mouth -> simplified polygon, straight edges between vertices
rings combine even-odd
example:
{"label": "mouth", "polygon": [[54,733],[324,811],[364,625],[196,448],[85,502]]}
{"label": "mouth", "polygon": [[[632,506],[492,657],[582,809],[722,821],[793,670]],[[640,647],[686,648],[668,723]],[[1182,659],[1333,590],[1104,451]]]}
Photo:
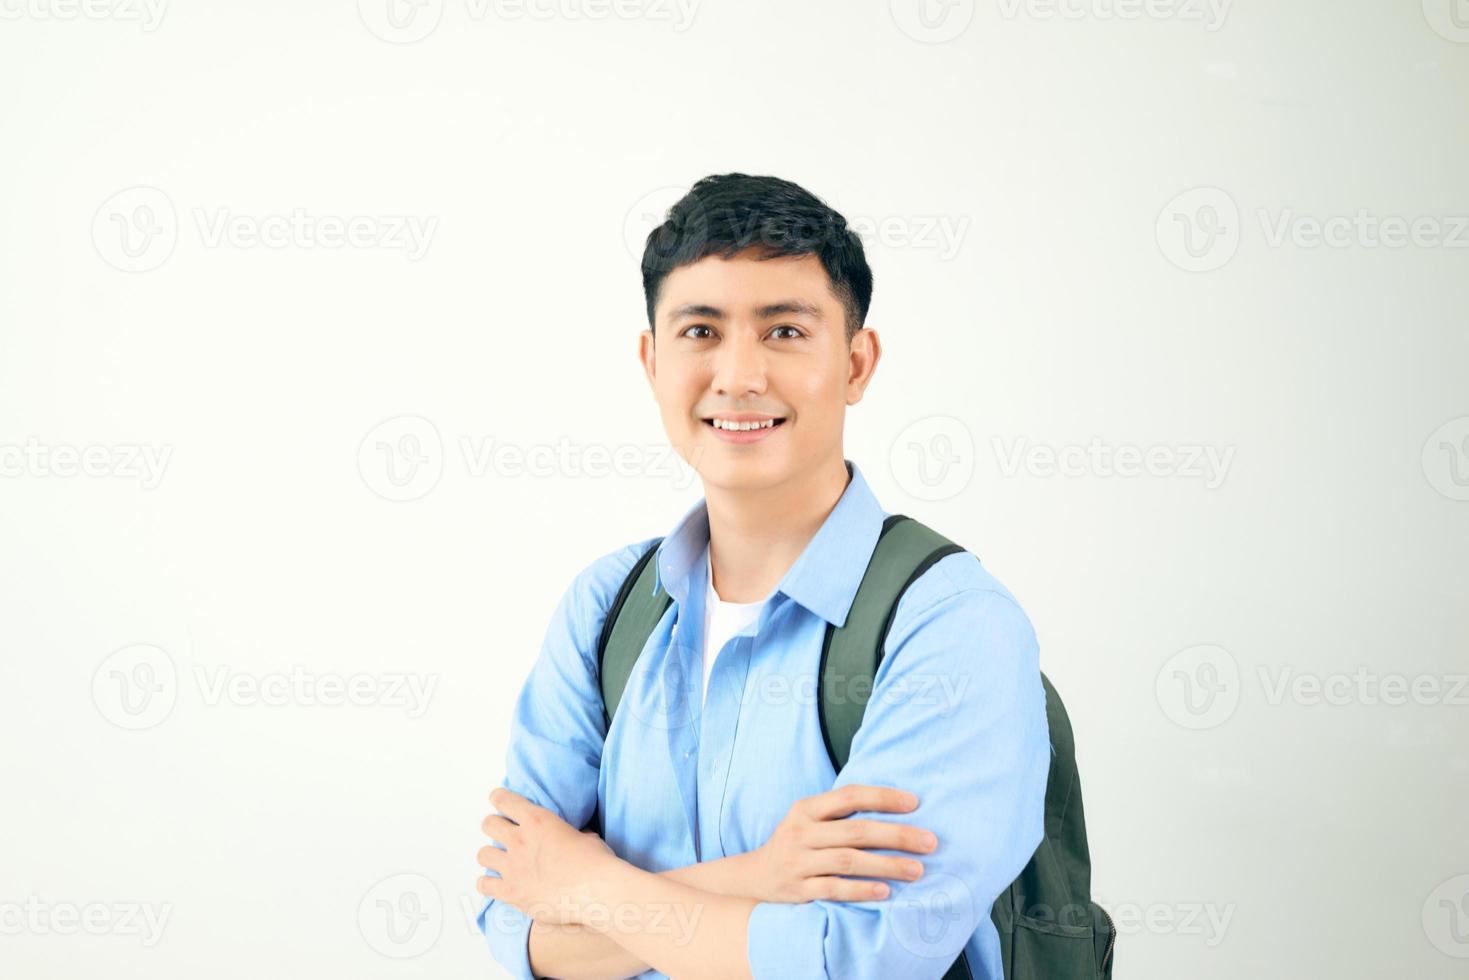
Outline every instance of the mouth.
{"label": "mouth", "polygon": [[784,425],[786,417],[765,417],[739,420],[720,418],[706,418],[701,420],[720,440],[736,444],[746,444],[760,441],[769,437]]}

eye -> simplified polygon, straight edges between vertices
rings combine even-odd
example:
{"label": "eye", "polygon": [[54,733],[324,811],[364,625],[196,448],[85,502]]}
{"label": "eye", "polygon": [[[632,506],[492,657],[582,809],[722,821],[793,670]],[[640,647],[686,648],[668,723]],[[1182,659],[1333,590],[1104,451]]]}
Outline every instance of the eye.
{"label": "eye", "polygon": [[[713,328],[706,324],[694,324],[681,330],[679,336],[687,336],[693,339],[708,339],[712,334]],[[773,331],[790,330],[793,334],[776,339],[801,339],[805,334],[797,327],[790,325],[781,325],[771,329]],[[703,335],[695,335],[690,332],[699,330],[711,332]]]}

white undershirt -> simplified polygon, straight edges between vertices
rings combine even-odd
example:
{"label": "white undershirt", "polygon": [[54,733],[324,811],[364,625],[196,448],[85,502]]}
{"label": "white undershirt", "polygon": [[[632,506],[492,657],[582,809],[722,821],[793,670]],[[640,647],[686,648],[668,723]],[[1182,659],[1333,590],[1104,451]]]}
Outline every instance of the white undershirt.
{"label": "white undershirt", "polygon": [[741,633],[757,619],[765,600],[746,603],[727,602],[720,599],[714,589],[712,582],[712,562],[708,561],[706,548],[706,592],[703,661],[703,689],[705,702],[714,661],[728,640]]}

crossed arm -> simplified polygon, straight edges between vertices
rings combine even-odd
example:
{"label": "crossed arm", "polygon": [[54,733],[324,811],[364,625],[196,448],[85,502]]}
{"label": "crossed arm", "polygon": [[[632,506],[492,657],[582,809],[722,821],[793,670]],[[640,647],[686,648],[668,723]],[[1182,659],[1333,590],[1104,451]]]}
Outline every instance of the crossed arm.
{"label": "crossed arm", "polygon": [[[607,980],[628,977],[643,972],[658,955],[620,942],[615,934],[599,932],[580,924],[560,927],[537,923],[531,928],[529,954],[533,972],[538,976],[553,976],[571,980]],[[668,927],[667,933],[677,944],[688,940],[692,930],[711,921],[704,918],[705,900],[710,897],[734,895],[736,900],[753,905],[749,898],[741,899],[717,879],[723,877],[713,865],[736,859],[721,860],[666,873],[661,877],[698,891],[695,904],[679,906],[680,915],[669,911],[648,917],[647,926],[657,925],[660,918]],[[734,915],[731,926],[713,931],[712,941],[728,947],[713,956],[719,962],[745,962],[742,943],[747,942],[748,907],[737,906],[716,910],[725,916]],[[658,899],[666,910],[671,896],[664,895]],[[744,971],[734,975],[749,976],[747,965]]]}
{"label": "crossed arm", "polygon": [[766,844],[754,851],[653,875],[618,859],[594,833],[577,831],[553,813],[502,787],[489,797],[500,812],[484,818],[483,831],[505,847],[487,846],[479,851],[478,863],[500,877],[482,876],[476,885],[481,894],[512,905],[534,920],[528,943],[532,973],[572,980],[610,980],[634,975],[653,967],[670,976],[751,977],[747,951],[749,914],[759,902],[870,901],[885,899],[889,889],[881,881],[842,877],[848,875],[911,881],[922,876],[923,865],[915,859],[868,853],[877,848],[920,854],[933,852],[938,840],[918,826],[865,819],[842,819],[860,810],[907,813],[918,805],[914,795],[892,788],[852,784],[796,802]]}
{"label": "crossed arm", "polygon": [[[895,615],[863,721],[833,791],[797,802],[769,842],[747,854],[653,875],[620,860],[595,836],[577,831],[593,813],[606,729],[594,657],[599,609],[606,608],[635,556],[631,548],[616,563],[598,562],[566,593],[516,707],[505,783],[521,793],[498,789],[491,799],[502,812],[485,820],[485,832],[500,845],[481,849],[479,892],[489,898],[480,918],[492,952],[518,976],[625,977],[652,968],[672,976],[845,977],[854,980],[942,975],[1041,840],[1049,748],[1035,637],[1023,612],[1006,595],[972,584],[978,573],[940,563],[911,586]],[[922,800],[921,810],[850,797],[898,781]],[[874,825],[939,836],[929,851],[891,838],[861,836]],[[879,862],[911,859],[867,851],[926,853],[926,872],[914,880],[894,865],[859,862],[859,854]],[[976,976],[999,976],[993,951]],[[889,892],[860,892],[879,883],[854,878],[891,880]],[[886,809],[893,821],[863,819]],[[934,697],[936,679],[944,684],[944,698]]]}

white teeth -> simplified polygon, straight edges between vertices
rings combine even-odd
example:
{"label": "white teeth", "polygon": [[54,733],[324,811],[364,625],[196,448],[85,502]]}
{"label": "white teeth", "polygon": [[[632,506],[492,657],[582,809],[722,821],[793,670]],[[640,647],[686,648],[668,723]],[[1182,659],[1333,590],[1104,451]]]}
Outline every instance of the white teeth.
{"label": "white teeth", "polygon": [[773,419],[758,422],[735,422],[715,418],[711,421],[714,427],[729,431],[746,431],[763,428],[772,428],[777,420]]}

